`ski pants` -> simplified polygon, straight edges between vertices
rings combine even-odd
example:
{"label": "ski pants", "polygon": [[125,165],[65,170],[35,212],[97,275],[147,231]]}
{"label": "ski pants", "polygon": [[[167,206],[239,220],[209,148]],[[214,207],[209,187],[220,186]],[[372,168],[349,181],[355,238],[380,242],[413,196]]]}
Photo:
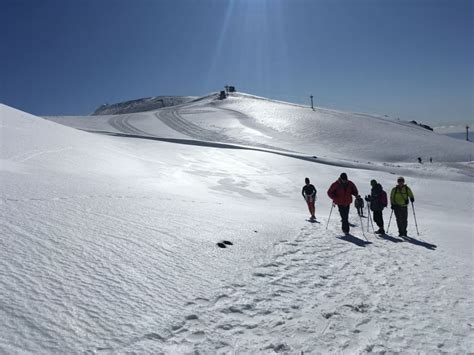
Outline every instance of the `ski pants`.
{"label": "ski pants", "polygon": [[384,229],[384,226],[383,215],[382,211],[373,211],[373,219],[375,223],[376,223],[379,228],[380,229]]}
{"label": "ski pants", "polygon": [[342,222],[342,231],[345,233],[349,233],[350,228],[348,219],[350,207],[350,205],[346,206],[340,205],[338,205],[338,207]]}
{"label": "ski pants", "polygon": [[315,215],[315,201],[313,197],[309,196],[307,197],[306,198],[306,202],[310,213],[312,217]]}
{"label": "ski pants", "polygon": [[407,234],[408,214],[408,210],[407,206],[395,206],[394,211],[396,219],[399,232],[400,235],[405,235]]}

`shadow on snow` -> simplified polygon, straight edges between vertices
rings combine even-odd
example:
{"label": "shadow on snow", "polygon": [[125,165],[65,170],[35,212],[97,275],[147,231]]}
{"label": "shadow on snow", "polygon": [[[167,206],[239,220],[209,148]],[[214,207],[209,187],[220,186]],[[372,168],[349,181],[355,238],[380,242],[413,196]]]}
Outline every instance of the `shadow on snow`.
{"label": "shadow on snow", "polygon": [[393,237],[389,235],[385,234],[377,236],[382,239],[384,239],[392,242],[397,243],[403,242],[403,240],[396,238]]}
{"label": "shadow on snow", "polygon": [[351,234],[343,236],[338,236],[337,238],[341,240],[347,241],[352,243],[356,245],[361,247],[365,247],[367,245],[372,244],[371,242],[360,239],[356,237]]}
{"label": "shadow on snow", "polygon": [[436,250],[437,246],[438,245],[431,244],[424,241],[421,241],[417,239],[410,237],[406,236],[408,237],[400,237],[405,241],[411,243],[415,245],[421,246],[426,248],[430,250]]}

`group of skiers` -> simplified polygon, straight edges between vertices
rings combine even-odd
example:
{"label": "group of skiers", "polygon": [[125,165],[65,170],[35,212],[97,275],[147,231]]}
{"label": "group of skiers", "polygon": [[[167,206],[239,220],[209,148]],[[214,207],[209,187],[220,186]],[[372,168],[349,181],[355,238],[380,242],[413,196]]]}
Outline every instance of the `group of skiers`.
{"label": "group of skiers", "polygon": [[[352,196],[355,197],[355,206],[360,217],[363,217],[364,200],[359,194],[358,190],[355,184],[349,180],[346,173],[341,173],[339,178],[328,189],[327,194],[333,202],[333,207],[337,206],[341,217],[342,226],[342,230],[344,234],[348,235],[350,230],[349,217],[350,206],[353,200]],[[400,237],[407,237],[408,211],[408,204],[414,202],[414,196],[412,190],[406,185],[403,177],[397,178],[397,185],[391,190],[390,197],[391,208],[395,215]],[[378,227],[377,234],[385,234],[383,215],[383,209],[387,207],[388,203],[387,194],[383,189],[382,185],[374,179],[370,180],[371,189],[371,193],[364,198],[373,214],[373,219]],[[306,177],[304,187],[303,185],[302,194],[306,201],[311,215],[310,221],[315,221],[315,204],[317,191],[315,187],[310,183],[310,179]]]}

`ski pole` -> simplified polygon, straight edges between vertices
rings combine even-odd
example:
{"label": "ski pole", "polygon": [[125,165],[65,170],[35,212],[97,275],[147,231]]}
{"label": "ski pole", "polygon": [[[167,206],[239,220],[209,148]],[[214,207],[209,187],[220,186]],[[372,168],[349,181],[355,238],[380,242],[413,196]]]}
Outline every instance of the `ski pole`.
{"label": "ski pole", "polygon": [[361,225],[362,233],[365,239],[368,241],[367,237],[365,235],[363,225],[362,218],[359,214]]}
{"label": "ski pole", "polygon": [[326,228],[327,231],[328,226],[331,216],[334,205],[334,204],[333,202],[331,208],[327,223]]}
{"label": "ski pole", "polygon": [[[367,208],[368,218],[370,215],[370,203],[371,202],[367,201]],[[369,217],[367,220],[367,230],[369,230]]]}
{"label": "ski pole", "polygon": [[388,225],[387,229],[387,233],[388,235],[391,219],[392,219],[393,211],[394,211],[392,208],[391,212]]}
{"label": "ski pole", "polygon": [[370,213],[370,212],[369,210],[368,217],[370,218],[368,218],[370,221],[370,223],[372,227],[373,233],[375,233],[375,229],[374,229],[372,217]]}
{"label": "ski pole", "polygon": [[368,202],[367,206],[368,210],[368,214],[367,227],[368,232],[369,230],[369,220],[370,222],[370,223],[372,227],[373,232],[375,233],[374,227],[373,224],[371,215],[370,210],[370,202]]}
{"label": "ski pole", "polygon": [[417,223],[415,211],[414,207],[414,203],[412,202],[411,202],[413,213],[415,224],[417,232],[418,237],[419,235],[419,233]]}

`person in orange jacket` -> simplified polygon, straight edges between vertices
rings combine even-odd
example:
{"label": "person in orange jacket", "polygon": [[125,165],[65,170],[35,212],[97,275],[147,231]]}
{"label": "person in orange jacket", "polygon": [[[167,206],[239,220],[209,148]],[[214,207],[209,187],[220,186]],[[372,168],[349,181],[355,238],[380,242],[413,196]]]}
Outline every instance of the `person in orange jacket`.
{"label": "person in orange jacket", "polygon": [[334,182],[330,187],[327,192],[328,196],[333,200],[333,204],[337,205],[338,207],[342,222],[342,231],[348,236],[350,228],[348,219],[350,207],[352,203],[352,196],[357,196],[358,192],[357,188],[353,182],[349,180],[346,173],[342,173],[337,181]]}

